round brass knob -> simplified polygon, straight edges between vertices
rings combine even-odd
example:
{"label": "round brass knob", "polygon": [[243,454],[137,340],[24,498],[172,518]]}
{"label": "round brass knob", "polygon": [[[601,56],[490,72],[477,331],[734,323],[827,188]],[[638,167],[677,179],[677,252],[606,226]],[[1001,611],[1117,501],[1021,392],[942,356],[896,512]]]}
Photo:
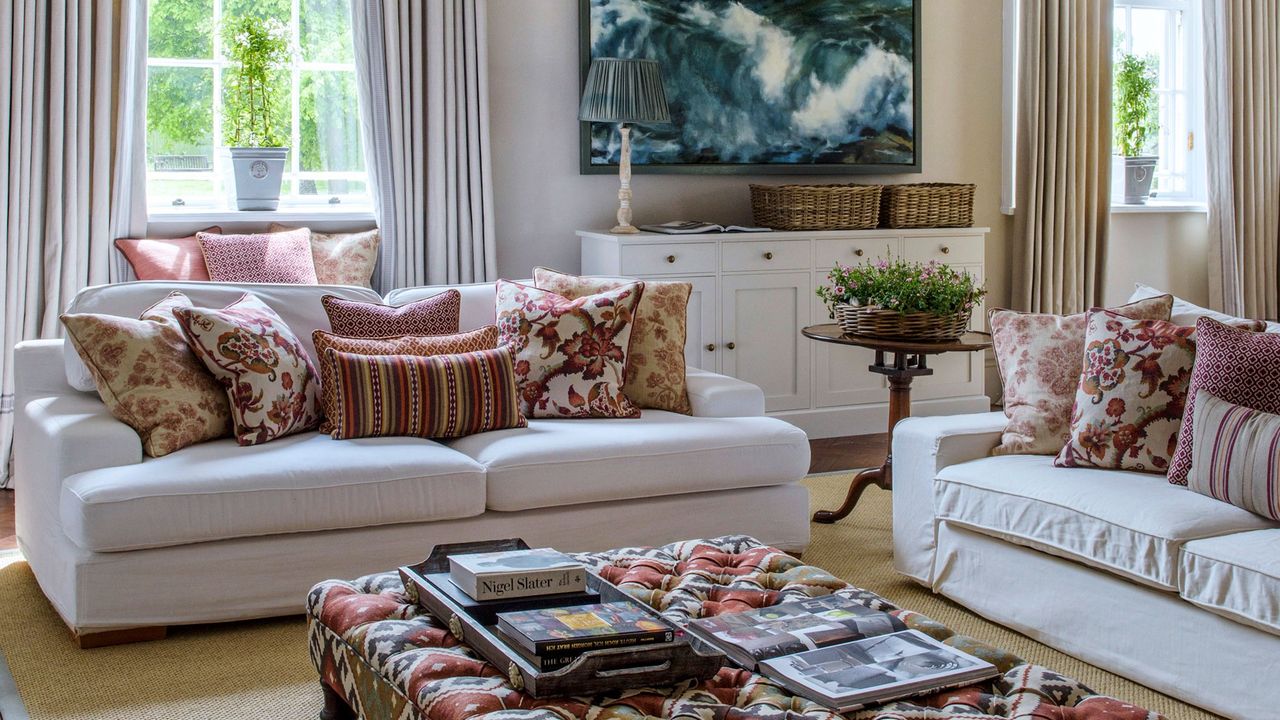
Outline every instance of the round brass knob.
{"label": "round brass knob", "polygon": [[736,344],[733,342],[728,342],[725,347],[730,350],[732,350],[736,349]]}
{"label": "round brass knob", "polygon": [[710,352],[714,352],[716,350],[716,346],[714,343],[710,343],[705,346],[706,351]]}
{"label": "round brass knob", "polygon": [[863,249],[859,248],[858,248],[854,250],[853,254],[858,257],[861,257],[865,254]]}
{"label": "round brass knob", "polygon": [[667,256],[666,257],[666,261],[673,264],[676,260],[676,256],[674,255],[669,255]]}
{"label": "round brass knob", "polygon": [[774,255],[771,251],[763,253],[763,256],[765,260],[772,260],[774,256]]}
{"label": "round brass knob", "polygon": [[949,254],[951,250],[949,246],[948,246],[943,245],[940,249],[941,253],[945,255],[945,254]]}

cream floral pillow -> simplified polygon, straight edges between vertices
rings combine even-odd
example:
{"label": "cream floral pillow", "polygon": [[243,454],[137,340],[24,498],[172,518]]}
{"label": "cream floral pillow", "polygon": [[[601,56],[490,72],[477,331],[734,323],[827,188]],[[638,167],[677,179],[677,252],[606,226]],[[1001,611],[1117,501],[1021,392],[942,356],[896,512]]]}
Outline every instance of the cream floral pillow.
{"label": "cream floral pillow", "polygon": [[66,314],[61,317],[69,340],[94,377],[99,394],[113,415],[139,433],[145,454],[159,458],[189,445],[229,435],[232,428],[226,394],[188,347],[173,310],[190,306],[190,301],[182,293],[174,292],[144,312],[139,319],[97,314]]}
{"label": "cream floral pillow", "polygon": [[189,345],[226,390],[237,440],[242,445],[260,444],[295,433],[315,428],[320,422],[318,377],[304,348],[284,322],[271,308],[250,293],[225,308],[180,308],[174,312],[185,333]]}
{"label": "cream floral pillow", "polygon": [[[369,287],[378,258],[380,242],[380,231],[375,228],[370,230],[348,233],[319,233],[312,231],[310,236],[311,250],[318,283],[326,285],[346,285]],[[272,233],[285,232],[296,228],[273,223],[268,230]]]}
{"label": "cream floral pillow", "polygon": [[[686,385],[686,367],[684,349],[687,331],[687,311],[692,285],[685,282],[663,281],[646,281],[636,310],[626,368],[624,392],[638,407],[671,411],[688,415],[692,412]],[[574,276],[539,267],[534,269],[535,286],[572,299],[599,293],[625,285],[626,281]]]}
{"label": "cream floral pillow", "polygon": [[645,283],[636,282],[594,295],[572,300],[546,290],[501,280],[497,281],[496,304],[500,342],[514,351],[522,415],[537,418],[637,418],[641,412],[623,391],[627,353],[631,340],[634,313]]}

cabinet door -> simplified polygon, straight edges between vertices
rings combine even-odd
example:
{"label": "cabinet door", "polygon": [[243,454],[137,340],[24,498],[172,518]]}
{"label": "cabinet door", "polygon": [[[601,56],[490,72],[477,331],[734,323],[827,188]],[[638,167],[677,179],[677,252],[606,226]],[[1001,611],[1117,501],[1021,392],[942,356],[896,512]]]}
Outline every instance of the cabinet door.
{"label": "cabinet door", "polygon": [[[813,397],[813,407],[821,408],[882,402],[888,402],[887,382],[884,375],[869,372],[868,368],[875,360],[875,352],[869,349],[812,341],[812,351],[814,356]],[[834,322],[826,305],[815,295],[812,301],[812,324]],[[825,278],[825,273],[820,273],[819,278]]]}
{"label": "cabinet door", "polygon": [[807,272],[727,275],[721,277],[721,371],[763,388],[768,412],[810,408],[811,342],[801,335],[802,328],[810,323],[811,274]]}
{"label": "cabinet door", "polygon": [[[929,361],[934,370],[934,375],[918,378],[913,385],[913,399],[929,399],[980,395],[984,393],[986,352],[957,352],[931,357]],[[984,279],[982,264],[954,264],[955,269],[969,272],[981,284]],[[982,304],[974,309],[971,325],[972,329],[981,330],[985,324],[985,310]]]}
{"label": "cabinet door", "polygon": [[716,280],[714,276],[662,278],[666,280],[691,283],[692,287],[688,305],[687,320],[687,332],[685,348],[686,365],[709,371],[718,372],[718,359],[721,353],[718,343],[718,321]]}

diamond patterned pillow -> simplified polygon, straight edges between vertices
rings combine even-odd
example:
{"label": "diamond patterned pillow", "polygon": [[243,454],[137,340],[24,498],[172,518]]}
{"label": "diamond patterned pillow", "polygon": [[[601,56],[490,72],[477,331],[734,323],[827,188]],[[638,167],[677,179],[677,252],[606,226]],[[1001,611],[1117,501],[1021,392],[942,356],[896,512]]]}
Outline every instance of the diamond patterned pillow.
{"label": "diamond patterned pillow", "polygon": [[[370,288],[372,275],[377,262],[380,243],[380,234],[378,228],[368,230],[349,233],[319,233],[312,231],[310,235],[310,243],[315,271],[318,283],[329,285],[351,285]],[[273,223],[268,228],[272,234],[299,229]]]}
{"label": "diamond patterned pillow", "polygon": [[222,235],[202,232],[197,234],[204,256],[210,279],[220,282],[258,283],[318,284],[310,243],[310,230],[303,228],[283,233],[264,233],[233,235]]}
{"label": "diamond patterned pillow", "polygon": [[634,313],[645,283],[636,282],[597,294],[572,300],[551,292],[499,279],[496,290],[497,315],[502,344],[513,349],[523,415],[536,418],[639,417],[640,411],[624,393],[626,359],[632,331]]}
{"label": "diamond patterned pillow", "polygon": [[380,338],[410,335],[449,335],[459,332],[461,304],[461,293],[453,288],[436,295],[400,307],[348,300],[328,295],[322,297],[322,304],[329,318],[332,333],[348,337]]}

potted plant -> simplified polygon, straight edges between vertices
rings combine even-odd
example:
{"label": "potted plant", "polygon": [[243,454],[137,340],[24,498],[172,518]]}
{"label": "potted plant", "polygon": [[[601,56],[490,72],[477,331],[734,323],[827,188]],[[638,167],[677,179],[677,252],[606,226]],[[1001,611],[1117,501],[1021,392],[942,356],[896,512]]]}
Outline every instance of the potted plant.
{"label": "potted plant", "polygon": [[1150,195],[1158,157],[1153,152],[1159,125],[1158,99],[1156,94],[1158,62],[1154,56],[1141,57],[1128,53],[1122,53],[1116,65],[1114,75],[1113,103],[1114,107],[1113,139],[1118,154],[1117,163],[1123,163],[1124,203],[1129,204],[1145,204]]}
{"label": "potted plant", "polygon": [[935,261],[925,263],[882,259],[872,263],[853,266],[838,263],[828,274],[828,283],[817,288],[816,293],[826,304],[847,333],[891,339],[946,341],[955,339],[967,331],[973,309],[986,292],[971,275]]}
{"label": "potted plant", "polygon": [[278,20],[241,17],[229,18],[223,29],[224,43],[230,67],[224,75],[225,99],[224,139],[230,158],[231,178],[229,184],[238,210],[274,210],[278,207],[285,164],[289,151],[278,123],[283,114],[283,71],[289,67],[291,57],[288,27]]}

